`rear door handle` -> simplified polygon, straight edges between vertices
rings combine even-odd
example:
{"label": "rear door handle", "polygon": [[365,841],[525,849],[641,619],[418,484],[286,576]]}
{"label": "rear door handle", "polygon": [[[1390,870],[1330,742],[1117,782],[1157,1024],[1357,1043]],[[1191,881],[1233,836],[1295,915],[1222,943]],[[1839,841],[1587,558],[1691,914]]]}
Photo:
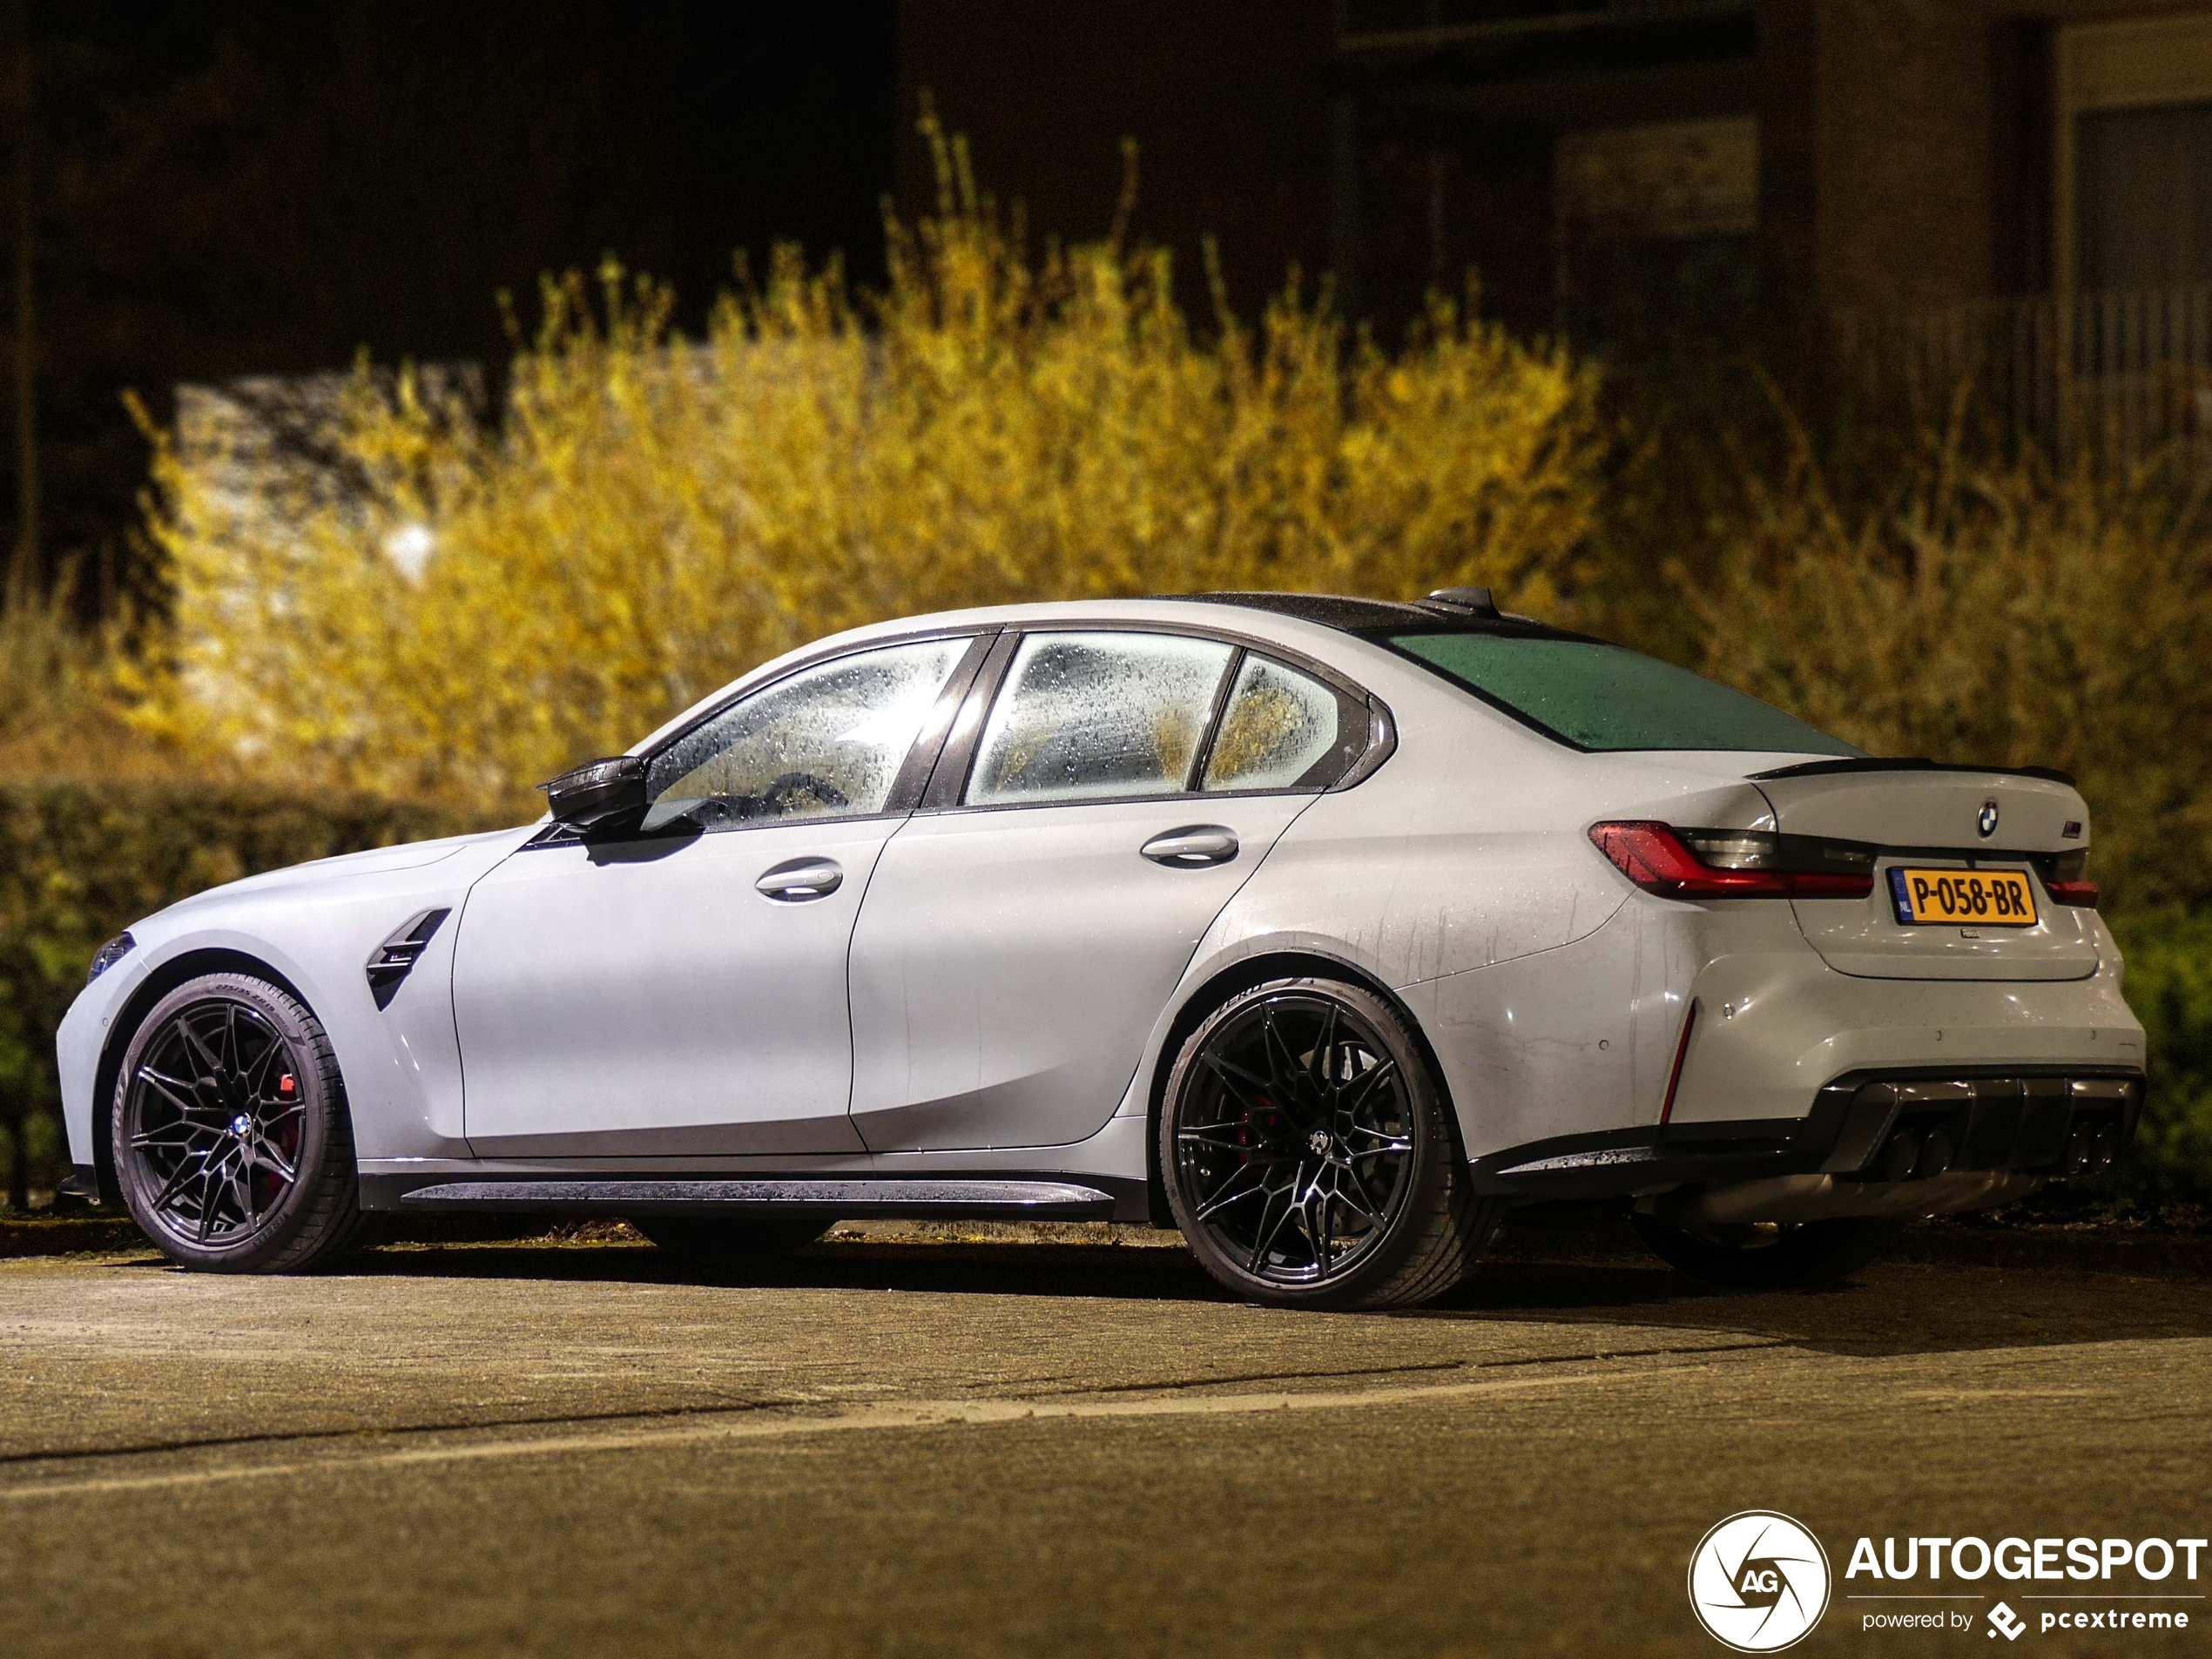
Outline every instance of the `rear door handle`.
{"label": "rear door handle", "polygon": [[1198,868],[1226,864],[1238,857],[1239,842],[1233,831],[1217,825],[1199,825],[1183,827],[1163,833],[1146,842],[1140,850],[1143,857],[1170,867]]}
{"label": "rear door handle", "polygon": [[756,882],[757,890],[772,900],[786,902],[798,902],[826,897],[838,889],[843,880],[841,867],[833,860],[817,857],[795,859],[776,865],[763,873]]}

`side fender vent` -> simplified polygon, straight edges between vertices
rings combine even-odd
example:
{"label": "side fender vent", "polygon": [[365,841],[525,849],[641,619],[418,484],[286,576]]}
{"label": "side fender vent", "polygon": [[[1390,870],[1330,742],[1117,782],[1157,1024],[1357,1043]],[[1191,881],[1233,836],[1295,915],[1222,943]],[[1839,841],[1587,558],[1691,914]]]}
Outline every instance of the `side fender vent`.
{"label": "side fender vent", "polygon": [[419,913],[381,944],[370,956],[366,968],[367,980],[379,1010],[386,1009],[450,912],[449,907]]}

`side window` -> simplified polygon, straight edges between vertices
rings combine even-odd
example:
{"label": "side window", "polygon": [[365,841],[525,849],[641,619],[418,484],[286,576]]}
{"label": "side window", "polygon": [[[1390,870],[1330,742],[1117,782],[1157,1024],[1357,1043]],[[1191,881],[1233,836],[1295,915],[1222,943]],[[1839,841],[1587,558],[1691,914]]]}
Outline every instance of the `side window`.
{"label": "side window", "polygon": [[1366,708],[1312,677],[1259,655],[1249,655],[1242,664],[1209,755],[1203,786],[1207,792],[1255,792],[1325,787],[1340,777],[1364,748],[1368,737]]}
{"label": "side window", "polygon": [[838,658],[795,673],[748,697],[679,738],[653,759],[649,767],[647,832],[685,819],[709,830],[772,821],[869,815],[884,810],[898,772],[946,681],[968,645],[962,637],[894,646]]}
{"label": "side window", "polygon": [[972,806],[1177,794],[1186,791],[1233,649],[1214,642],[1156,633],[1034,633],[1024,638],[986,723],[966,799]]}

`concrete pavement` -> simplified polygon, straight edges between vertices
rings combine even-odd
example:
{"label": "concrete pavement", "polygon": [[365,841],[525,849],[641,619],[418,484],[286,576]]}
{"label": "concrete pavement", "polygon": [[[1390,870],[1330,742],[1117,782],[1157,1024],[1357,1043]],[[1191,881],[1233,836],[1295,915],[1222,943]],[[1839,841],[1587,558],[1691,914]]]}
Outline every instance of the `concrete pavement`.
{"label": "concrete pavement", "polygon": [[[1783,1509],[1821,1536],[1838,1575],[1836,1602],[1802,1651],[1989,1651],[1985,1632],[1865,1634],[1843,1569],[1858,1534],[2201,1536],[2212,1519],[2212,1285],[1893,1264],[1826,1293],[1743,1298],[1701,1292],[1659,1265],[1498,1262],[1450,1307],[1386,1317],[1274,1313],[1224,1301],[1178,1250],[1059,1244],[901,1244],[833,1241],[744,1277],[694,1271],[645,1246],[454,1245],[379,1251],[339,1277],[267,1280],[180,1275],[144,1254],[0,1262],[0,1627],[6,1651],[994,1653],[1723,1652],[1692,1621],[1683,1588],[1689,1552],[1712,1523],[1746,1507]],[[2036,1653],[2146,1651],[2123,1636],[2035,1633]],[[2202,1614],[2159,1651],[2212,1647],[2208,1603],[2173,1602]],[[2080,1587],[1986,1584],[1980,1599]]]}

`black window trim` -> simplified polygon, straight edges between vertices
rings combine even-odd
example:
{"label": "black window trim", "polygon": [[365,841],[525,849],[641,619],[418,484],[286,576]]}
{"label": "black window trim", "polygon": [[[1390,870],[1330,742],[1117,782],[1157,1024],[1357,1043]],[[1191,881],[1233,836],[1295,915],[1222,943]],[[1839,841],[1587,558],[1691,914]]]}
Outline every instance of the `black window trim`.
{"label": "black window trim", "polygon": [[[938,759],[917,813],[981,813],[1165,802],[1194,802],[1280,796],[1311,798],[1349,790],[1374,774],[1396,749],[1395,720],[1386,705],[1339,670],[1278,642],[1204,624],[1109,618],[1065,618],[1005,627],[969,691],[968,700]],[[1055,633],[1119,633],[1162,635],[1224,644],[1232,649],[1192,766],[1182,791],[1060,799],[968,803],[965,799],[988,712],[1003,686],[1015,656],[1028,636]],[[1324,787],[1204,791],[1197,787],[1226,708],[1226,698],[1244,659],[1255,653],[1316,678],[1337,693],[1345,711],[1365,707],[1369,718],[1366,745],[1337,779]]]}
{"label": "black window trim", "polygon": [[1183,794],[1188,796],[1204,793],[1203,783],[1232,691],[1245,661],[1252,654],[1248,647],[1238,645],[1231,650],[1217,685],[1207,718],[1185,775]]}
{"label": "black window trim", "polygon": [[969,691],[997,645],[1001,631],[995,629],[971,636],[968,645],[950,672],[895,778],[886,803],[886,813],[907,817],[920,806],[941,755],[968,699]]}
{"label": "black window trim", "polygon": [[1000,632],[975,676],[948,736],[934,761],[926,789],[915,809],[919,813],[934,813],[956,808],[966,787],[988,712],[997,695],[1022,636],[1020,630],[1008,629]]}

